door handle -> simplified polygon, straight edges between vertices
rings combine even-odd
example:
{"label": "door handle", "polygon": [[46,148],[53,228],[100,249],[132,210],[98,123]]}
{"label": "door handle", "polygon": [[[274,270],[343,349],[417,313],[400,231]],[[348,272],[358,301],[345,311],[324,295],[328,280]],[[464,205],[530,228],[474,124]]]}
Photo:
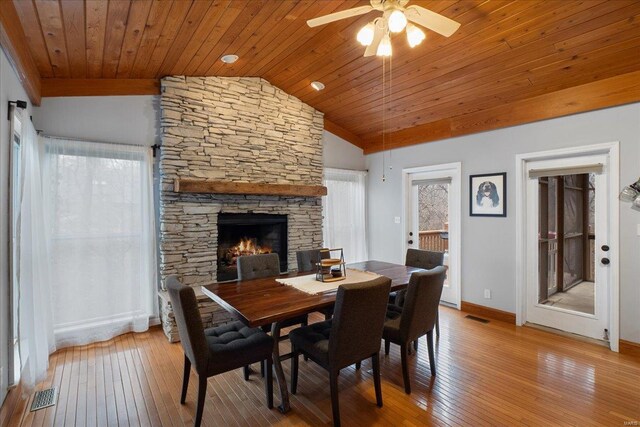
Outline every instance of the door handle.
{"label": "door handle", "polygon": [[602,264],[606,265],[610,264],[610,260],[607,258],[605,257],[601,259]]}
{"label": "door handle", "polygon": [[413,240],[409,240],[408,243],[409,244],[413,244]]}

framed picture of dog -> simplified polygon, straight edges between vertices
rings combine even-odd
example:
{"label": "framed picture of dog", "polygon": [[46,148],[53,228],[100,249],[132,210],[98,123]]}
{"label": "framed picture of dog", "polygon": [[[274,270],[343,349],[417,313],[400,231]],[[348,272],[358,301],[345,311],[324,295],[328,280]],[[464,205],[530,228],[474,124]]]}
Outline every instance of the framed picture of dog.
{"label": "framed picture of dog", "polygon": [[470,216],[502,217],[506,217],[506,197],[507,193],[506,172],[502,173],[483,174],[475,175],[470,175]]}

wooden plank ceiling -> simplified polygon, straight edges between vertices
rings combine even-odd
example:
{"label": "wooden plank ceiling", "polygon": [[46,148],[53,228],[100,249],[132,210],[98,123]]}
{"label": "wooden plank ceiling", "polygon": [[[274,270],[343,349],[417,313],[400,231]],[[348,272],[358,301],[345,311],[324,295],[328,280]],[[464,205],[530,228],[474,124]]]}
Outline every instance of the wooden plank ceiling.
{"label": "wooden plank ceiling", "polygon": [[[113,93],[145,93],[157,91],[157,79],[167,75],[212,76],[259,76],[323,112],[333,130],[370,152],[380,150],[384,128],[386,148],[451,136],[500,126],[495,114],[508,114],[504,106],[527,111],[533,99],[539,110],[562,94],[574,97],[555,113],[537,112],[542,118],[639,100],[640,42],[640,0],[518,0],[412,0],[410,4],[419,4],[462,23],[460,29],[449,39],[427,30],[427,40],[412,50],[402,35],[392,37],[393,57],[386,64],[390,84],[383,123],[382,59],[375,57],[363,58],[363,49],[354,38],[360,28],[376,16],[376,12],[311,29],[306,24],[306,19],[369,3],[365,0],[218,0],[214,1],[164,0],[13,0],[33,59],[42,80],[42,96],[105,94],[113,84]],[[222,64],[220,56],[234,53],[241,58],[233,65]],[[590,98],[612,97],[611,90],[617,91],[613,101],[591,104]],[[316,79],[326,84],[326,89],[317,93],[309,84]],[[604,81],[605,93],[593,93],[596,81]],[[94,79],[136,79],[128,83]],[[515,122],[532,121],[527,116]]]}

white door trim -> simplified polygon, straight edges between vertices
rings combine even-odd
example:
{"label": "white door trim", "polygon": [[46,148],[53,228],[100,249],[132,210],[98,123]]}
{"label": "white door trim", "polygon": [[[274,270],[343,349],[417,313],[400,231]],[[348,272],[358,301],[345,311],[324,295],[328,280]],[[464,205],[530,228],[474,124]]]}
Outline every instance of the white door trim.
{"label": "white door trim", "polygon": [[461,162],[450,163],[410,168],[406,168],[402,170],[402,217],[403,222],[401,239],[402,237],[402,243],[403,253],[405,255],[408,247],[407,243],[408,227],[408,214],[406,207],[411,195],[411,174],[422,173],[433,175],[428,178],[451,178],[450,211],[451,214],[449,218],[450,227],[449,234],[449,244],[454,246],[456,250],[449,253],[450,277],[456,277],[452,284],[457,287],[455,306],[459,309],[461,308],[462,280],[461,273],[461,253],[462,249],[461,245],[462,189],[462,176],[461,172],[462,166]]}
{"label": "white door trim", "polygon": [[619,352],[619,207],[617,196],[619,189],[619,141],[612,142],[516,155],[516,298],[516,325],[522,325],[527,321],[526,312],[526,285],[527,281],[526,272],[526,232],[527,228],[526,217],[526,184],[527,180],[526,171],[527,162],[599,154],[607,154],[610,160],[609,183],[608,192],[611,198],[610,203],[610,256],[611,262],[609,270],[609,337],[611,351]]}

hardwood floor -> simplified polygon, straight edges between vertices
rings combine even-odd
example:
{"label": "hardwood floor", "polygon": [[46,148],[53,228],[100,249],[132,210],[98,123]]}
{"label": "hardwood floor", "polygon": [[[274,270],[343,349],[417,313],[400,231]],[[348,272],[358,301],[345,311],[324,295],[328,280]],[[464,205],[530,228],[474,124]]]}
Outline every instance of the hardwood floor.
{"label": "hardwood floor", "polygon": [[[394,425],[416,426],[421,425],[586,425],[633,425],[640,420],[640,359],[610,352],[606,348],[530,328],[524,328],[497,321],[486,324],[465,318],[465,313],[442,307],[441,312],[441,335],[436,345],[438,377],[430,378],[426,341],[421,340],[418,354],[409,356],[413,394],[407,395],[403,392],[399,347],[392,346],[390,355],[381,357],[383,408],[376,408],[370,361],[364,362],[360,371],[350,368],[343,370],[339,380],[342,422],[347,426]],[[47,379],[37,387],[59,386],[58,405],[35,412],[28,412],[28,403],[23,404],[12,415],[8,425],[41,426],[61,425],[92,426],[177,426],[192,425],[195,407],[197,379],[192,375],[186,406],[179,404],[183,355],[180,344],[169,344],[159,328],[145,333],[124,335],[108,342],[61,350],[52,355]],[[332,421],[327,373],[313,363],[301,361],[298,394],[291,398],[292,411],[286,415],[266,408],[262,380],[257,372],[245,383],[240,370],[210,378],[203,422],[205,426],[239,425],[246,426],[277,425],[329,425]],[[289,362],[284,371],[289,382]]]}

